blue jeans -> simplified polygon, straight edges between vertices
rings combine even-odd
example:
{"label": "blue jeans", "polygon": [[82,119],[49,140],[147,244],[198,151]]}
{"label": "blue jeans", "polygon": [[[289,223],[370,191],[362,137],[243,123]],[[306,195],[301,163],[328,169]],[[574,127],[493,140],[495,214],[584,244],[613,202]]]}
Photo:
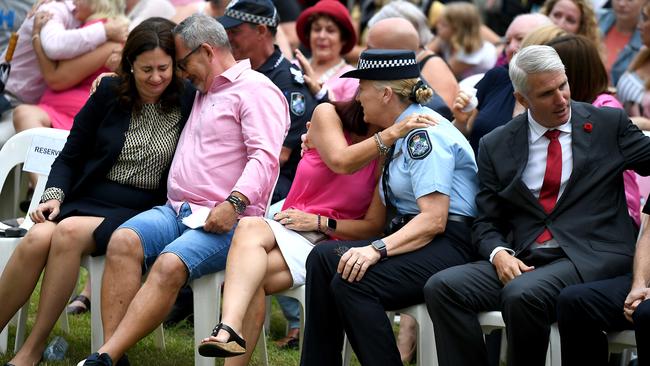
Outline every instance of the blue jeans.
{"label": "blue jeans", "polygon": [[228,232],[220,234],[207,232],[202,229],[191,229],[182,223],[182,219],[190,215],[191,211],[189,204],[183,203],[178,214],[170,205],[158,206],[139,214],[122,224],[119,228],[127,228],[132,230],[139,236],[143,250],[144,256],[143,270],[148,271],[159,256],[164,253],[173,253],[185,264],[188,274],[188,282],[207,274],[217,272],[224,269],[231,241],[236,225]]}

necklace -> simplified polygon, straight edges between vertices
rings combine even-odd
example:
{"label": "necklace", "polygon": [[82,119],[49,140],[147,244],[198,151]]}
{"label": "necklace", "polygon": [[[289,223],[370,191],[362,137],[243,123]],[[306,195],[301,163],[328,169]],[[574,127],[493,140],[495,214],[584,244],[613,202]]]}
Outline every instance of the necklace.
{"label": "necklace", "polygon": [[[319,79],[318,79],[320,83],[324,83],[332,77],[338,70],[344,66],[345,66],[345,60],[341,58],[341,61],[335,65],[326,70],[320,77]],[[310,62],[311,64],[311,59]]]}

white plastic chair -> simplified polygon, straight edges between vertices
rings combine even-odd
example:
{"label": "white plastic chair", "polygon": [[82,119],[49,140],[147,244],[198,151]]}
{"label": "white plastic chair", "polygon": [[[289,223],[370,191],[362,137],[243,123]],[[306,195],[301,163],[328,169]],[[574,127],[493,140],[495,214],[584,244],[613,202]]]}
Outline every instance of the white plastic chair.
{"label": "white plastic chair", "polygon": [[[34,128],[19,133],[11,137],[2,147],[0,151],[0,182],[4,185],[9,174],[17,165],[24,163],[33,139],[36,136],[66,140],[69,131],[49,128]],[[3,238],[0,238],[0,272],[4,269],[21,238]],[[23,344],[25,335],[25,326],[29,301],[17,313],[18,322],[14,350],[17,352]],[[30,204],[28,212],[33,210],[38,204],[47,182],[48,175],[38,174],[38,180]],[[5,327],[0,334],[0,352],[5,353],[8,348],[8,327]],[[27,215],[21,227],[27,230],[34,224]]]}
{"label": "white plastic chair", "polygon": [[[507,345],[505,331],[505,324],[500,311],[490,311],[488,312],[483,312],[478,314],[478,319],[484,334],[486,335],[497,329],[503,329],[500,359],[505,363],[505,353]],[[551,331],[549,341],[549,345],[546,357],[546,366],[561,366],[561,351],[559,331],[555,322],[551,327]]]}

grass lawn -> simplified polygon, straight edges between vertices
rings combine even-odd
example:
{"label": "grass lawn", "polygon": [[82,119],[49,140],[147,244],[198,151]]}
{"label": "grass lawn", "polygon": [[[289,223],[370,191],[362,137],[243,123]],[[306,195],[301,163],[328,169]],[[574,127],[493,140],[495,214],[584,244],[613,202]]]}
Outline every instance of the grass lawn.
{"label": "grass lawn", "polygon": [[[193,328],[188,322],[182,322],[176,326],[165,328],[165,350],[159,350],[154,345],[152,336],[146,337],[128,352],[129,359],[132,365],[154,365],[158,366],[187,365],[193,365],[194,348],[193,339]],[[40,365],[69,365],[74,366],[90,353],[90,314],[86,314],[69,317],[70,333],[66,335],[57,325],[49,339],[50,340],[57,335],[62,335],[69,344],[65,359],[60,362],[44,362]],[[267,341],[269,364],[273,366],[285,366],[298,365],[300,356],[298,350],[279,350],[271,341],[284,337],[286,323],[276,302],[273,300],[270,334]],[[40,284],[31,299],[28,321],[28,332],[33,324],[39,297]],[[10,327],[9,354],[0,355],[0,364],[7,362],[12,358],[15,327]],[[250,365],[263,365],[257,359],[257,351]],[[353,356],[352,365],[360,365]],[[220,360],[216,364],[221,365],[224,363]]]}

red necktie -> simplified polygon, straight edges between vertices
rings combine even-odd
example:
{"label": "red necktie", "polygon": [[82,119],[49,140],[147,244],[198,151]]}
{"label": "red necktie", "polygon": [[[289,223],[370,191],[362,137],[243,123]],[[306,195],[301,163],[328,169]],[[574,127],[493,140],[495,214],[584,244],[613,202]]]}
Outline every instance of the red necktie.
{"label": "red necktie", "polygon": [[[543,182],[539,196],[539,202],[547,214],[552,211],[557,201],[560,187],[562,171],[562,153],[561,146],[558,139],[560,132],[559,130],[549,130],[543,135],[550,140],[547,152],[547,163]],[[537,236],[536,243],[543,243],[551,239],[553,234],[546,228],[538,238]]]}

